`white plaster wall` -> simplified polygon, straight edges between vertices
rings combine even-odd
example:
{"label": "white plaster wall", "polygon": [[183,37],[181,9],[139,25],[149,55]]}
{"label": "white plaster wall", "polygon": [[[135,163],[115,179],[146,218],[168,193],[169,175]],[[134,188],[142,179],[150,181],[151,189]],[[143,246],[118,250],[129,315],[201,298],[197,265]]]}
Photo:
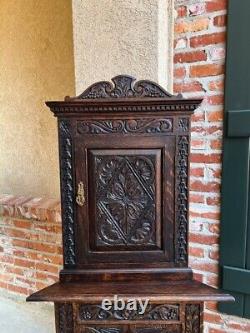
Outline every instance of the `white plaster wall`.
{"label": "white plaster wall", "polygon": [[120,74],[129,74],[134,76],[138,79],[150,79],[161,84],[170,91],[172,91],[172,71],[173,13],[173,0],[72,0],[73,12],[74,52],[75,67],[76,89],[77,94],[81,93],[88,85],[100,80],[109,80],[114,76]]}

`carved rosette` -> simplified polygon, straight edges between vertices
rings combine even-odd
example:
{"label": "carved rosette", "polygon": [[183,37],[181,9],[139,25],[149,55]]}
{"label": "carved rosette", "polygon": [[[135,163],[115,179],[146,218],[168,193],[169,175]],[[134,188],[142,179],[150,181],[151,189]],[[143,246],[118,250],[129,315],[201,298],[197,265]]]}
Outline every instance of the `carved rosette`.
{"label": "carved rosette", "polygon": [[177,305],[166,304],[154,305],[149,305],[144,313],[145,314],[139,314],[140,310],[126,310],[128,309],[120,310],[114,310],[114,307],[110,310],[105,310],[100,306],[95,304],[89,305],[83,304],[79,306],[78,313],[80,321],[92,321],[121,320],[132,320],[136,321],[141,320],[164,321],[175,321],[179,320],[179,306]]}
{"label": "carved rosette", "polygon": [[72,141],[70,131],[70,123],[65,120],[61,120],[59,123],[60,146],[61,158],[60,170],[61,176],[61,185],[62,207],[63,231],[64,255],[64,264],[69,265],[75,265],[75,246],[74,223],[74,185],[73,181],[72,160]]}
{"label": "carved rosette", "polygon": [[[84,99],[117,98],[145,97],[157,98],[162,97],[169,98],[174,97],[166,91],[160,86],[156,83],[148,80],[142,80],[135,83],[136,79],[134,77],[127,75],[119,75],[111,79],[113,83],[105,81],[98,82],[92,85],[88,88],[81,94],[74,99]],[[70,100],[72,99],[66,96],[65,100]]]}
{"label": "carved rosette", "polygon": [[186,307],[186,319],[185,327],[186,325],[185,333],[200,333],[201,331],[200,311],[200,305],[198,304],[187,304]]}
{"label": "carved rosette", "polygon": [[188,221],[188,163],[189,141],[189,136],[178,136],[177,151],[177,173],[176,177],[177,187],[177,203],[176,212],[177,232],[176,261],[180,263],[187,263],[187,243]]}
{"label": "carved rosette", "polygon": [[120,134],[147,133],[151,134],[158,133],[164,133],[171,132],[173,128],[173,119],[169,118],[170,119],[128,119],[120,120],[122,119],[114,120],[105,120],[107,121],[102,120],[92,121],[94,120],[88,121],[89,120],[83,121],[77,121],[77,132],[80,134]]}
{"label": "carved rosette", "polygon": [[119,155],[115,156],[95,156],[95,173],[100,176],[96,179],[96,202],[97,230],[96,241],[97,245],[106,245],[110,246],[115,245],[156,245],[155,220],[155,155],[141,156],[138,155],[134,156]]}

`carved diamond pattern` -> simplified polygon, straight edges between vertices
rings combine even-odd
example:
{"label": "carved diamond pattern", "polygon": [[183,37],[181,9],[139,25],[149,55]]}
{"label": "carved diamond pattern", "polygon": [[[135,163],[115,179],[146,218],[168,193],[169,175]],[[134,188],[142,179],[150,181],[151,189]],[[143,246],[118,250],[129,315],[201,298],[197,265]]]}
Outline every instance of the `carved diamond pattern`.
{"label": "carved diamond pattern", "polygon": [[95,156],[95,161],[96,171],[99,176],[96,182],[96,192],[97,240],[97,245],[156,245],[155,220],[155,155],[141,156],[111,155],[109,156]]}

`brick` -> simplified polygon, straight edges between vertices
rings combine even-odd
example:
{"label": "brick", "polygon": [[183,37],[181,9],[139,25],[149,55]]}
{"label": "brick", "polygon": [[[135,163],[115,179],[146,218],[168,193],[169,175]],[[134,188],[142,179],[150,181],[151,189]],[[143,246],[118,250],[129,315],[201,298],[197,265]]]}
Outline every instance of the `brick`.
{"label": "brick", "polygon": [[221,15],[214,17],[214,18],[213,22],[214,26],[218,27],[222,27],[226,26],[227,22],[227,16],[225,15]]}
{"label": "brick", "polygon": [[219,11],[227,9],[227,1],[225,0],[221,0],[217,1],[207,1],[206,4],[206,11],[208,12],[212,12]]}
{"label": "brick", "polygon": [[209,126],[206,128],[206,135],[213,135],[213,137],[219,137],[217,136],[221,137],[222,135],[222,127],[219,123],[219,125],[215,125]]}
{"label": "brick", "polygon": [[197,110],[195,110],[194,114],[192,116],[192,122],[206,121],[205,120],[205,112],[203,110],[199,109]]}
{"label": "brick", "polygon": [[224,79],[220,79],[218,80],[210,81],[208,85],[210,91],[224,91]]}
{"label": "brick", "polygon": [[223,110],[218,110],[214,111],[208,111],[206,115],[207,116],[207,120],[210,122],[215,122],[224,120],[223,119]]}
{"label": "brick", "polygon": [[202,262],[197,261],[192,263],[192,268],[200,271],[207,272],[211,273],[218,274],[219,268],[217,264],[205,262],[201,261]]}
{"label": "brick", "polygon": [[219,279],[218,275],[210,274],[211,275],[207,276],[206,280],[206,284],[208,284],[208,285],[213,287],[218,288],[219,283]]}
{"label": "brick", "polygon": [[222,320],[220,315],[219,314],[211,313],[206,313],[205,311],[204,316],[204,320],[208,322],[213,323],[215,322],[219,324],[219,323],[223,323],[223,320]]}
{"label": "brick", "polygon": [[191,162],[194,163],[221,163],[221,154],[214,153],[212,154],[202,154],[195,153],[191,154]]}
{"label": "brick", "polygon": [[188,52],[176,53],[174,57],[174,62],[177,63],[190,63],[202,61],[206,61],[207,59],[207,55],[205,51],[200,51],[200,50],[198,51]]}
{"label": "brick", "polygon": [[218,244],[218,239],[219,239],[217,235],[213,235],[195,234],[191,233],[189,236],[189,238],[190,242],[198,244],[209,245],[213,245]]}
{"label": "brick", "polygon": [[204,192],[215,192],[215,193],[219,191],[220,189],[220,184],[216,182],[206,182],[198,180],[192,180],[191,178],[190,185],[190,189],[191,191]]}
{"label": "brick", "polygon": [[187,7],[185,6],[179,6],[177,9],[177,17],[180,18],[187,16]]}
{"label": "brick", "polygon": [[217,311],[217,302],[209,302],[205,303],[205,308],[211,311]]}
{"label": "brick", "polygon": [[190,176],[193,177],[204,177],[204,168],[202,167],[192,167],[190,171]]}
{"label": "brick", "polygon": [[207,18],[200,18],[192,21],[182,20],[175,24],[175,33],[179,34],[183,33],[192,32],[196,32],[204,30],[207,30],[209,25],[209,19]]}
{"label": "brick", "polygon": [[218,44],[221,43],[225,43],[226,39],[226,33],[224,32],[219,32],[217,33],[207,34],[190,38],[190,46],[193,48],[205,46]]}
{"label": "brick", "polygon": [[[204,77],[215,76],[220,75],[224,73],[224,66],[215,64],[205,64],[203,65],[199,65],[191,66],[190,69],[190,77]],[[213,97],[212,95],[211,97]]]}
{"label": "brick", "polygon": [[[218,223],[212,223],[211,225],[210,223],[208,228],[211,233],[217,234],[219,235],[220,228]],[[218,218],[220,217],[220,213],[217,213]]]}
{"label": "brick", "polygon": [[222,148],[222,140],[218,139],[214,139],[216,140],[210,140],[210,143],[209,144],[211,149],[216,150],[221,150]]}
{"label": "brick", "polygon": [[222,95],[214,95],[212,96],[207,96],[205,99],[208,104],[213,105],[220,105],[224,104],[224,96]]}
{"label": "brick", "polygon": [[32,293],[33,291],[33,290],[19,286],[13,285],[15,284],[9,284],[8,282],[7,289],[10,291],[12,291],[19,294],[28,295]]}
{"label": "brick", "polygon": [[217,261],[219,260],[219,251],[217,250],[212,250],[210,251],[209,252],[209,258]]}
{"label": "brick", "polygon": [[191,247],[189,249],[189,255],[195,257],[203,258],[204,256],[204,249],[201,248]]}
{"label": "brick", "polygon": [[174,77],[177,79],[183,79],[185,77],[186,73],[185,67],[178,67],[180,68],[175,68],[174,71]]}
{"label": "brick", "polygon": [[219,220],[220,216],[220,213],[218,212],[199,212],[190,210],[190,214],[189,212],[190,217],[195,218],[193,217],[198,217],[208,219]]}
{"label": "brick", "polygon": [[204,201],[204,195],[192,193],[189,195],[190,201],[190,202],[195,203],[202,203],[203,205]]}
{"label": "brick", "polygon": [[212,333],[228,333],[228,332],[227,328],[226,330],[217,329],[213,328],[209,328],[209,331],[207,332]]}
{"label": "brick", "polygon": [[177,92],[181,93],[188,92],[192,92],[203,91],[203,88],[201,83],[197,82],[185,82],[181,83],[175,83],[174,86],[174,91]]}
{"label": "brick", "polygon": [[191,144],[192,150],[205,150],[206,146],[206,142],[205,139],[201,138],[203,139],[192,139]]}
{"label": "brick", "polygon": [[195,272],[194,271],[193,276],[194,280],[198,281],[202,283],[203,281],[203,275],[199,273]]}
{"label": "brick", "polygon": [[228,325],[230,328],[231,329],[239,331],[240,329],[243,332],[250,332],[250,323],[249,321],[245,323],[243,322],[239,323],[241,322],[235,323],[237,322],[233,323],[235,322],[229,322]]}
{"label": "brick", "polygon": [[207,197],[206,200],[207,205],[215,206],[219,206],[220,202],[220,198],[218,197]]}

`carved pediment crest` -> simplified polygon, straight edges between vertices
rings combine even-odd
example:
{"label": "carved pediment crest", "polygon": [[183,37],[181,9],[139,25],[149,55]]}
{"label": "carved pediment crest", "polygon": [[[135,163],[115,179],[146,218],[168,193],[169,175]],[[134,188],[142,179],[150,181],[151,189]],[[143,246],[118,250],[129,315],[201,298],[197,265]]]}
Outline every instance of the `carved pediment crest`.
{"label": "carved pediment crest", "polygon": [[82,93],[78,96],[73,98],[65,97],[65,101],[84,99],[121,98],[137,98],[141,97],[160,98],[176,98],[169,93],[163,88],[155,82],[147,80],[142,80],[135,82],[137,80],[133,77],[128,75],[118,75],[111,79],[112,83],[107,81],[102,81],[95,83],[89,87]]}

